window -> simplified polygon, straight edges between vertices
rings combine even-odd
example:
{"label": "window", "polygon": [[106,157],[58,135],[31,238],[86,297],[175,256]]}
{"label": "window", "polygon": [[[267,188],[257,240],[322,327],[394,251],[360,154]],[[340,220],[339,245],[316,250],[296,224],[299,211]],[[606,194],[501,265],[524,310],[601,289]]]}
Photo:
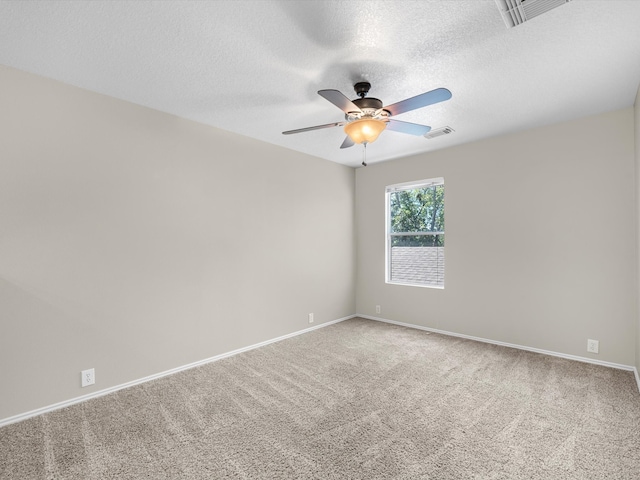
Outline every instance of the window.
{"label": "window", "polygon": [[444,288],[444,178],[438,178],[416,182],[386,186],[386,279],[388,283]]}

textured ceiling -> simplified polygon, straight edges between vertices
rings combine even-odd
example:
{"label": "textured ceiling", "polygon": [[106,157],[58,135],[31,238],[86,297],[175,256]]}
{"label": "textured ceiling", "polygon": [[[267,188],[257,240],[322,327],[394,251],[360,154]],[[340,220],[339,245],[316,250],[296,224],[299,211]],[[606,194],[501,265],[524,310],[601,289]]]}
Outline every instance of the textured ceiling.
{"label": "textured ceiling", "polygon": [[364,79],[373,85],[369,95],[380,99],[387,105],[442,86],[452,91],[452,100],[403,114],[394,118],[437,127],[450,126],[456,133],[431,140],[386,130],[367,150],[369,164],[506,133],[632,106],[640,79],[640,0],[574,0],[515,28],[507,29],[494,0],[348,1],[112,1],[0,1],[0,6],[0,63],[261,140],[351,166],[359,166],[363,147],[339,148],[345,136],[340,127],[284,136],[281,131],[344,120],[343,112],[315,93],[320,89],[337,89],[354,99],[353,84]]}

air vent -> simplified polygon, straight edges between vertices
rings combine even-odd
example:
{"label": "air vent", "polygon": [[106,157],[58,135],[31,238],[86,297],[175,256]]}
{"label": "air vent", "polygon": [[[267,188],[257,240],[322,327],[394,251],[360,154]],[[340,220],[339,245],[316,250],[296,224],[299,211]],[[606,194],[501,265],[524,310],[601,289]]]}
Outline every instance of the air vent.
{"label": "air vent", "polygon": [[566,3],[572,0],[495,0],[501,13],[507,28],[511,28],[519,25]]}
{"label": "air vent", "polygon": [[454,131],[451,127],[445,126],[447,127],[442,127],[437,129],[433,129],[424,135],[425,138],[430,139],[453,133]]}

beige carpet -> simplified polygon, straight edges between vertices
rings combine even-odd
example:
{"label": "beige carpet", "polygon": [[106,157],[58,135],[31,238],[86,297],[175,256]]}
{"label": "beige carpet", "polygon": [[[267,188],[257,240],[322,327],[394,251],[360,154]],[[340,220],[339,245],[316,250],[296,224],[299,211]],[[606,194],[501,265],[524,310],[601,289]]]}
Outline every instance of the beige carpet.
{"label": "beige carpet", "polygon": [[260,478],[349,479],[640,479],[640,399],[632,373],[359,319],[353,319],[271,345],[0,429],[0,479],[124,479],[129,478],[170,479]]}

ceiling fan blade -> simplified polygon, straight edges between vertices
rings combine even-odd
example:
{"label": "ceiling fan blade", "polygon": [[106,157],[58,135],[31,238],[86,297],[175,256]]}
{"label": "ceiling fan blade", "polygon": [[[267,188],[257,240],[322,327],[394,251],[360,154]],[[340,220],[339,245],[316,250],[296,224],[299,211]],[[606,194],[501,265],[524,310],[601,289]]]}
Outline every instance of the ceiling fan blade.
{"label": "ceiling fan blade", "polygon": [[345,138],[345,139],[340,147],[341,149],[348,148],[354,145],[354,141],[347,135]]}
{"label": "ceiling fan blade", "polygon": [[325,90],[319,90],[317,93],[324,98],[335,105],[339,108],[345,113],[356,112],[361,112],[361,109],[356,105],[347,97],[339,91],[334,89],[329,89]]}
{"label": "ceiling fan blade", "polygon": [[282,134],[286,135],[300,133],[315,130],[334,127],[339,126],[341,126],[345,124],[345,122],[334,122],[336,123],[332,123],[314,126],[302,128],[300,129],[291,130],[282,132]]}
{"label": "ceiling fan blade", "polygon": [[452,96],[451,92],[445,88],[439,88],[434,90],[409,98],[391,105],[383,107],[383,108],[391,113],[391,115],[396,115],[420,108],[450,99]]}
{"label": "ceiling fan blade", "polygon": [[388,120],[386,129],[394,131],[412,135],[421,136],[425,134],[431,130],[431,127],[429,126],[406,122],[405,122],[392,119]]}

